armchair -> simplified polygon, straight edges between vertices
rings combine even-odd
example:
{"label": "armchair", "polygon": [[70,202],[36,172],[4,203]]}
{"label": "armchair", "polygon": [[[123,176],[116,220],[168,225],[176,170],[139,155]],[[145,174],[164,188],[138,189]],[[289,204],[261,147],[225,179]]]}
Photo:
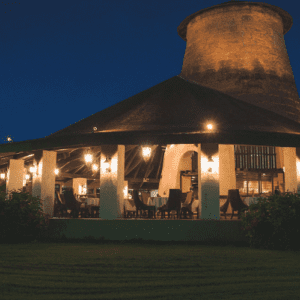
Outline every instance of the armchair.
{"label": "armchair", "polygon": [[141,215],[142,213],[142,211],[148,211],[148,219],[150,216],[150,211],[153,212],[154,212],[154,218],[156,218],[156,207],[154,206],[149,206],[145,204],[139,199],[138,192],[139,191],[135,190],[134,189],[133,194],[134,203],[136,207],[136,216],[138,216],[138,212],[139,210]]}
{"label": "armchair", "polygon": [[70,190],[66,190],[63,195],[60,196],[65,199],[67,210],[71,210],[70,215],[71,216],[74,218],[78,218],[80,212],[81,216],[81,217],[87,213],[87,209],[83,208],[81,208],[81,203],[78,201],[76,199],[73,193],[73,189],[68,189]]}
{"label": "armchair", "polygon": [[54,216],[57,217],[67,217],[67,209],[66,205],[64,201],[65,200],[61,198],[61,196],[58,191],[55,191],[55,195],[54,210]]}
{"label": "armchair", "polygon": [[224,205],[223,204],[220,208],[220,210],[224,215],[226,220],[226,213],[230,202],[232,209],[232,214],[231,219],[233,218],[234,212],[234,211],[238,211],[238,219],[240,219],[240,216],[241,210],[248,207],[242,200],[239,194],[239,190],[237,189],[230,189],[232,190],[228,190],[228,196],[227,200]]}
{"label": "armchair", "polygon": [[168,212],[168,216],[170,219],[170,212],[173,210],[177,211],[177,218],[179,218],[181,207],[181,194],[182,194],[180,189],[170,189],[169,194],[169,198],[166,204],[158,208],[158,210],[161,214],[164,219],[165,215],[166,210]]}
{"label": "armchair", "polygon": [[184,202],[183,204],[182,202],[180,213],[180,218],[184,215],[185,219],[187,217],[187,213],[192,219],[193,214],[192,209],[192,204],[194,199],[193,196],[193,191],[186,193],[186,198]]}

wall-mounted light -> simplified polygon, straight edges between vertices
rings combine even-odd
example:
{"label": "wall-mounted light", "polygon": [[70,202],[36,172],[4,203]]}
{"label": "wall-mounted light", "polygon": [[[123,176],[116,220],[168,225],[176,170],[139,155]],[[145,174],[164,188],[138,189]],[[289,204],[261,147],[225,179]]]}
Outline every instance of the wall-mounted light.
{"label": "wall-mounted light", "polygon": [[124,196],[126,199],[128,196],[128,188],[126,185],[123,190]]}
{"label": "wall-mounted light", "polygon": [[149,160],[151,156],[151,147],[142,147],[142,154],[145,161]]}
{"label": "wall-mounted light", "polygon": [[86,163],[91,163],[93,158],[91,154],[87,153],[89,154],[85,154],[84,158],[85,158]]}
{"label": "wall-mounted light", "polygon": [[209,164],[208,172],[212,172],[212,166],[211,166],[214,161],[213,160],[211,156],[208,156],[208,166]]}
{"label": "wall-mounted light", "polygon": [[30,167],[30,172],[34,174],[35,172],[36,174],[37,168],[36,167]]}
{"label": "wall-mounted light", "polygon": [[95,164],[92,165],[92,170],[95,172],[99,171],[98,170],[98,166]]}
{"label": "wall-mounted light", "polygon": [[105,161],[103,162],[103,166],[106,173],[110,173],[111,171],[110,165],[111,163],[111,158],[106,157]]}
{"label": "wall-mounted light", "polygon": [[212,157],[211,155],[207,156],[201,155],[201,170],[202,168],[203,172],[207,172],[212,173],[219,174],[219,159],[217,155]]}
{"label": "wall-mounted light", "polygon": [[78,190],[79,195],[86,195],[87,189],[86,185],[79,185]]}
{"label": "wall-mounted light", "polygon": [[28,174],[26,174],[25,177],[26,180],[29,180],[30,179],[30,175]]}
{"label": "wall-mounted light", "polygon": [[210,130],[214,129],[213,128],[213,126],[210,122],[208,125],[207,123],[207,128]]}
{"label": "wall-mounted light", "polygon": [[58,175],[59,173],[59,169],[56,168],[54,171],[55,175]]}
{"label": "wall-mounted light", "polygon": [[5,173],[1,173],[0,176],[1,179],[5,179]]}

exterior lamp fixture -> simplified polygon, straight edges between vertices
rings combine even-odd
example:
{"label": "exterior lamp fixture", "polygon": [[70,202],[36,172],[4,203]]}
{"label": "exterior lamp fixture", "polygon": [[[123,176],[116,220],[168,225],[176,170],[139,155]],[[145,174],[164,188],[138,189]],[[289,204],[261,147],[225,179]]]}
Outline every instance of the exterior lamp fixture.
{"label": "exterior lamp fixture", "polygon": [[30,167],[30,172],[32,173],[36,173],[37,168],[35,167]]}
{"label": "exterior lamp fixture", "polygon": [[207,127],[210,131],[211,130],[213,129],[213,125],[212,124],[208,124]]}
{"label": "exterior lamp fixture", "polygon": [[96,172],[97,170],[98,172],[98,167],[95,163],[94,165],[93,163],[92,170]]}
{"label": "exterior lamp fixture", "polygon": [[92,155],[90,154],[85,154],[85,157],[84,155],[86,163],[91,163],[92,161]]}
{"label": "exterior lamp fixture", "polygon": [[103,164],[104,166],[104,170],[107,172],[105,173],[110,173],[111,171],[110,165],[111,159],[112,158],[107,158],[107,156]]}
{"label": "exterior lamp fixture", "polygon": [[142,151],[143,157],[145,161],[149,160],[151,156],[151,147],[142,147]]}
{"label": "exterior lamp fixture", "polygon": [[54,171],[55,175],[58,175],[59,173],[59,169],[56,168]]}
{"label": "exterior lamp fixture", "polygon": [[[214,162],[211,156],[209,156],[208,159],[208,163],[212,163]],[[212,167],[209,167],[208,170],[208,172],[212,172]],[[209,165],[210,165],[211,164],[209,164]]]}
{"label": "exterior lamp fixture", "polygon": [[5,179],[5,173],[1,173],[0,176],[1,179]]}
{"label": "exterior lamp fixture", "polygon": [[26,174],[25,177],[26,180],[29,180],[30,179],[30,175],[28,174]]}

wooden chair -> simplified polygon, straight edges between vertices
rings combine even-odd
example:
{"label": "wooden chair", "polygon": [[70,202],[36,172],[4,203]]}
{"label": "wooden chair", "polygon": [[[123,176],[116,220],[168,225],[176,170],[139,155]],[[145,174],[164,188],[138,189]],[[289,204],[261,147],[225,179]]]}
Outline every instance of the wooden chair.
{"label": "wooden chair", "polygon": [[67,213],[68,214],[66,205],[64,201],[64,198],[62,201],[61,196],[58,191],[55,191],[55,195],[54,210],[54,217],[67,217]]}
{"label": "wooden chair", "polygon": [[89,217],[94,218],[99,218],[99,211],[100,207],[95,205],[88,205],[87,207],[89,211],[88,210],[89,216]]}
{"label": "wooden chair", "polygon": [[143,202],[146,206],[148,202],[148,198],[150,197],[150,192],[141,192],[142,203]]}
{"label": "wooden chair", "polygon": [[169,219],[170,217],[170,212],[174,210],[177,212],[177,219],[178,219],[180,215],[181,205],[181,201],[180,201],[182,196],[180,195],[182,194],[180,189],[170,189],[169,192],[169,198],[166,204],[158,208],[158,210],[161,214],[163,218],[165,217],[165,213],[167,210],[168,214]]}
{"label": "wooden chair", "polygon": [[180,200],[182,204],[185,203],[186,199],[188,193],[181,193],[181,199]]}
{"label": "wooden chair", "polygon": [[193,196],[193,192],[191,191],[187,193],[183,193],[186,195],[186,199],[185,199],[184,203],[181,204],[180,217],[181,219],[184,214],[184,218],[187,218],[187,213],[192,219],[193,214],[192,209],[192,204],[194,199]]}
{"label": "wooden chair", "polygon": [[63,194],[65,201],[67,209],[67,210],[71,210],[70,214],[68,215],[74,218],[78,218],[79,216],[79,212],[81,215],[81,217],[87,213],[87,208],[81,208],[81,202],[77,201],[73,193],[73,189],[71,189],[64,191],[64,194]]}
{"label": "wooden chair", "polygon": [[[131,203],[133,200],[124,199],[124,218],[130,218],[135,217],[136,213],[136,208],[133,203],[132,205]],[[126,206],[125,202],[126,200],[127,204]]]}
{"label": "wooden chair", "polygon": [[224,214],[226,220],[226,213],[230,202],[232,209],[232,214],[231,219],[233,218],[234,212],[234,211],[238,211],[238,219],[240,219],[240,214],[242,209],[247,208],[248,208],[248,205],[243,202],[239,194],[239,190],[237,189],[230,189],[232,190],[228,190],[228,197],[226,202],[225,203],[225,204],[220,207],[220,211]]}
{"label": "wooden chair", "polygon": [[135,190],[133,192],[133,197],[134,203],[136,207],[136,216],[138,216],[138,211],[140,211],[140,214],[141,216],[143,211],[148,211],[148,218],[150,218],[150,212],[153,212],[154,218],[156,218],[156,207],[154,206],[149,206],[145,204],[139,199],[138,192],[139,191]]}

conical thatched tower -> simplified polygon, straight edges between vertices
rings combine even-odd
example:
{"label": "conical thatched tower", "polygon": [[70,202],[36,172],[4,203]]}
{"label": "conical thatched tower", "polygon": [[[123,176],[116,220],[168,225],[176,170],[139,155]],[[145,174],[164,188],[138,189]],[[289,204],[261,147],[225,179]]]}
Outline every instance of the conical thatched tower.
{"label": "conical thatched tower", "polygon": [[221,91],[236,98],[272,111],[300,122],[300,106],[299,97],[285,44],[284,37],[291,27],[293,22],[292,17],[285,11],[278,7],[261,2],[235,1],[230,1],[201,10],[187,17],[178,28],[178,33],[187,43],[181,75],[187,79],[208,87]]}

